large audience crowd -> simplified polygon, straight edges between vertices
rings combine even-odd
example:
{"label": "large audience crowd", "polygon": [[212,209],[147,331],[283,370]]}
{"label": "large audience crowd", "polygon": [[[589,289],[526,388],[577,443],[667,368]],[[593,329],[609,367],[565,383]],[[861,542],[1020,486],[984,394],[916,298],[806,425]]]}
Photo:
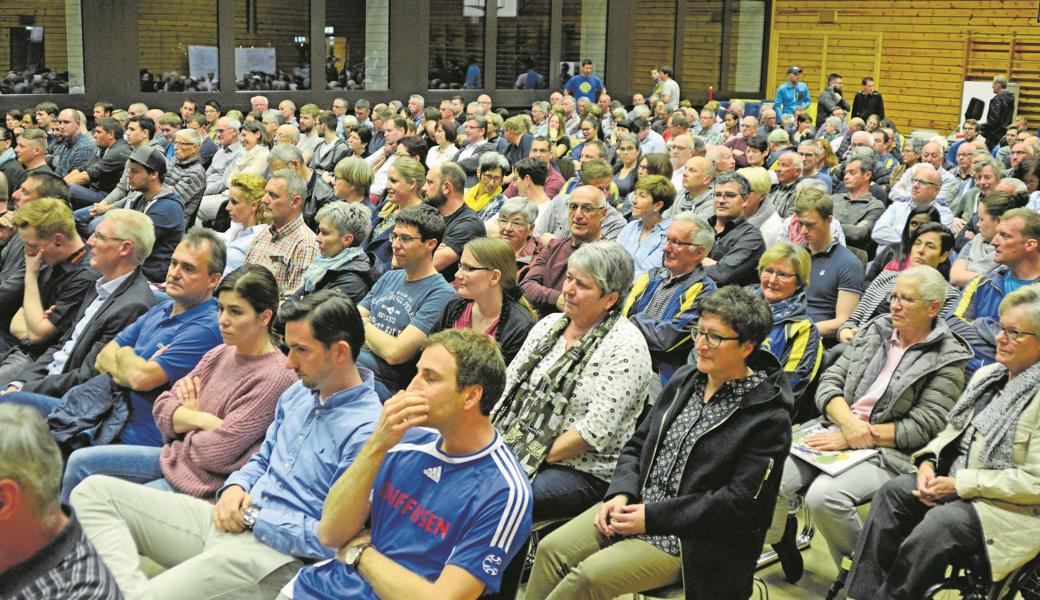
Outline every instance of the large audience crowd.
{"label": "large audience crowd", "polygon": [[[7,113],[0,143],[0,514],[0,598],[131,598],[513,598],[531,554],[527,599],[604,598],[682,584],[687,598],[745,600],[763,547],[772,545],[790,582],[802,577],[796,508],[804,503],[837,568],[852,564],[845,586],[850,599],[915,599],[971,556],[997,582],[1040,554],[1040,138],[1014,112],[1006,79],[996,76],[985,121],[968,119],[954,135],[929,137],[898,130],[869,76],[849,102],[838,73],[815,95],[792,66],[773,103],[713,102],[692,107],[665,65],[654,70],[655,87],[622,106],[585,61],[565,87],[519,111],[496,107],[488,93],[427,106],[422,95],[382,103],[336,99],[328,108],[254,96],[247,111],[185,99],[178,112],[97,102],[91,116],[47,102]],[[141,555],[163,567],[146,576]],[[534,522],[548,527],[528,547]]]}

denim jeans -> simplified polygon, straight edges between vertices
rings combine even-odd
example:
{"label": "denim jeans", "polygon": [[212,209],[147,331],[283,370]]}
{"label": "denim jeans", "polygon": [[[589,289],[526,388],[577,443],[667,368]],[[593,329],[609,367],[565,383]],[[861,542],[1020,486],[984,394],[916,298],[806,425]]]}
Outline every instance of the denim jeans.
{"label": "denim jeans", "polygon": [[89,238],[99,223],[104,219],[104,215],[96,217],[92,217],[89,212],[90,207],[76,209],[73,213],[77,231],[83,239]]}
{"label": "denim jeans", "polygon": [[70,186],[70,200],[74,208],[88,208],[94,204],[99,202],[107,196],[107,193],[93,190],[84,186],[74,184]]}
{"label": "denim jeans", "polygon": [[53,409],[61,406],[61,399],[55,397],[32,393],[19,391],[0,395],[0,403],[12,403],[31,407],[36,409],[46,418]]}
{"label": "denim jeans", "polygon": [[163,477],[159,463],[159,459],[162,448],[156,447],[113,444],[109,445],[82,448],[73,452],[68,459],[62,483],[61,498],[63,503],[68,503],[72,490],[82,481],[93,474],[103,474],[138,483],[146,483]]}
{"label": "denim jeans", "polygon": [[537,473],[532,484],[534,495],[534,520],[538,521],[547,519],[566,518],[576,516],[601,500],[608,487],[608,483],[594,476],[566,466],[558,465],[546,465]]}

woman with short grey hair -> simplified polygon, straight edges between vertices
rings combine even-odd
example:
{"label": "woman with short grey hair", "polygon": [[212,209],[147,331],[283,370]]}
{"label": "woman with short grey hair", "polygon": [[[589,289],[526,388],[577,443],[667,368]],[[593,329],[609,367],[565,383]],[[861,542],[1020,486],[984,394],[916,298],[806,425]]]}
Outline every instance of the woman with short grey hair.
{"label": "woman with short grey hair", "polygon": [[528,476],[533,479],[536,519],[569,517],[579,514],[601,498],[624,443],[635,429],[636,421],[647,399],[647,387],[652,376],[650,357],[645,339],[636,327],[622,315],[621,309],[633,277],[632,259],[620,245],[610,240],[583,244],[570,256],[563,288],[564,312],[550,314],[536,324],[507,370],[506,391],[492,413],[493,422],[519,458]]}
{"label": "woman with short grey hair", "polygon": [[371,232],[371,211],[363,202],[350,203],[337,201],[325,205],[315,214],[318,225],[317,237],[321,254],[308,266],[303,276],[303,283],[290,299],[299,299],[317,291],[329,289],[338,290],[356,302],[360,302],[383,271],[382,263],[364,249]]}
{"label": "woman with short grey hair", "polygon": [[497,216],[498,236],[507,242],[513,250],[519,267],[526,267],[541,248],[542,244],[539,238],[533,235],[535,224],[539,213],[537,204],[522,196],[505,199]]}

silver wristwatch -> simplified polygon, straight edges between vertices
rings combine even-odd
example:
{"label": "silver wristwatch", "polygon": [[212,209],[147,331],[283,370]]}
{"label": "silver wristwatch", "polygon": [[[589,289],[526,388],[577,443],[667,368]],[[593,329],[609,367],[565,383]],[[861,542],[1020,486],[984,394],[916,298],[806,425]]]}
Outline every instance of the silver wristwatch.
{"label": "silver wristwatch", "polygon": [[344,563],[348,566],[356,568],[362,554],[371,544],[367,542],[363,542],[349,548],[345,554]]}
{"label": "silver wristwatch", "polygon": [[257,517],[262,508],[256,505],[252,505],[243,512],[242,521],[246,529],[253,530]]}

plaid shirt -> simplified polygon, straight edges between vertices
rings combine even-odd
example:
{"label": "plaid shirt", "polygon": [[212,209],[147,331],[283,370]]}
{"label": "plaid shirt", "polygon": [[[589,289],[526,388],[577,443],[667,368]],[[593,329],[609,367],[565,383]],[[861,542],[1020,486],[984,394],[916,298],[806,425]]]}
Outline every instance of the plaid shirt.
{"label": "plaid shirt", "polygon": [[83,600],[121,600],[123,597],[113,576],[86,537],[71,507],[62,507],[69,516],[69,521],[61,531],[29,561],[19,564],[4,572],[0,582],[0,598],[11,600],[66,599]]}
{"label": "plaid shirt", "polygon": [[304,223],[302,215],[299,215],[279,230],[272,225],[256,234],[251,244],[245,260],[246,264],[258,264],[270,269],[279,285],[280,300],[284,302],[301,286],[304,273],[318,254],[318,244],[316,236]]}
{"label": "plaid shirt", "polygon": [[96,158],[98,150],[95,142],[92,138],[81,133],[77,133],[70,142],[68,140],[55,144],[54,151],[54,171],[58,176],[63,178],[75,169],[85,169]]}

